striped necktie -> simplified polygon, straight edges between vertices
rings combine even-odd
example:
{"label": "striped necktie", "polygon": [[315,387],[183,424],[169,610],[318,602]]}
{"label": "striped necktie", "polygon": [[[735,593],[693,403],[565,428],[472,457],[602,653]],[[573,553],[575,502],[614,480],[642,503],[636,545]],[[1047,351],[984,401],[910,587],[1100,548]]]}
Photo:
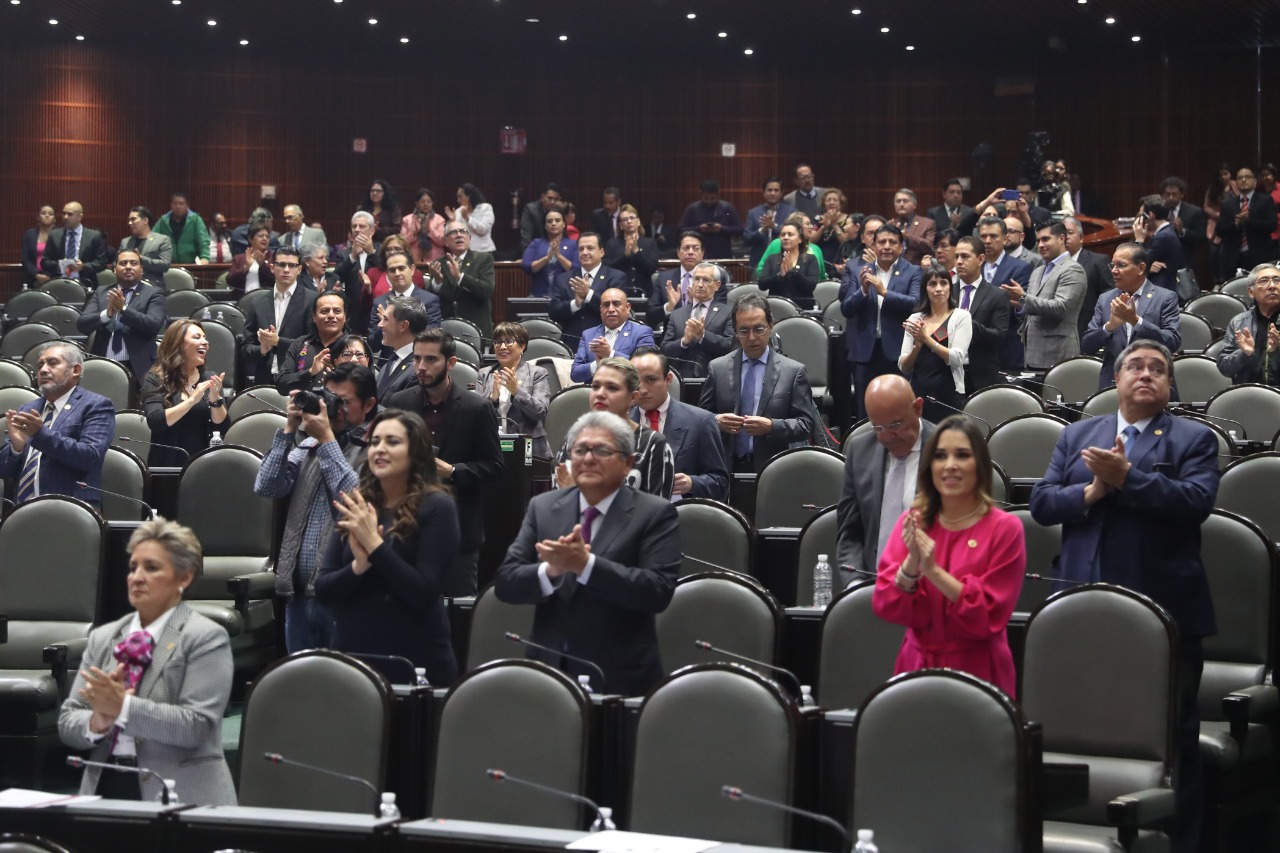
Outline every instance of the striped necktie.
{"label": "striped necktie", "polygon": [[[39,474],[39,466],[41,453],[28,441],[28,454],[20,475],[16,496],[16,503],[21,504],[36,497],[36,487]],[[43,413],[43,429],[49,429],[55,410],[53,403],[46,401]]]}

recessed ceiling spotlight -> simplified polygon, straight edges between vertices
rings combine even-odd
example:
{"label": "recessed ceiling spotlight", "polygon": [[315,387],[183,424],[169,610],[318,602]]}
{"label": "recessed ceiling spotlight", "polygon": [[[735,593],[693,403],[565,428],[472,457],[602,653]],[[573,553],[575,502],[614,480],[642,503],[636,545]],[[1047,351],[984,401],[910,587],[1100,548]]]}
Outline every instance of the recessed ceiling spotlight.
{"label": "recessed ceiling spotlight", "polygon": [[238,42],[241,46],[245,46],[249,45],[249,40],[246,39],[242,39]]}
{"label": "recessed ceiling spotlight", "polygon": [[908,51],[914,51],[915,47],[912,45],[908,45],[904,48]]}
{"label": "recessed ceiling spotlight", "polygon": [[10,0],[11,5],[20,5],[21,0]]}
{"label": "recessed ceiling spotlight", "polygon": [[539,23],[541,19],[534,17],[530,18],[525,18],[526,22],[531,23]]}
{"label": "recessed ceiling spotlight", "polygon": [[749,56],[754,54],[754,50],[750,48],[746,48],[743,52],[745,56],[746,55]]}
{"label": "recessed ceiling spotlight", "polygon": [[1141,41],[1141,36],[1139,35],[1135,35],[1131,37],[1131,41],[1136,43]]}
{"label": "recessed ceiling spotlight", "polygon": [[369,18],[367,22],[371,25],[375,25],[378,23],[378,19],[374,18]]}
{"label": "recessed ceiling spotlight", "polygon": [[1116,23],[1116,19],[1113,17],[1109,17],[1105,19],[1105,23],[1111,25]]}
{"label": "recessed ceiling spotlight", "polygon": [[400,41],[401,44],[408,44],[409,42],[409,38],[407,37],[401,37],[399,41]]}
{"label": "recessed ceiling spotlight", "polygon": [[171,0],[172,4],[176,6],[181,5],[182,1],[183,0]]}
{"label": "recessed ceiling spotlight", "polygon": [[78,41],[79,41],[83,42],[86,38],[82,35],[78,35],[74,38]]}
{"label": "recessed ceiling spotlight", "polygon": [[860,15],[863,11],[859,8],[853,8],[850,12],[854,15]]}
{"label": "recessed ceiling spotlight", "polygon": [[880,31],[882,34],[886,34],[890,32],[890,28],[886,26],[880,27]]}
{"label": "recessed ceiling spotlight", "polygon": [[206,22],[208,26],[212,27],[217,25],[217,21],[213,19],[210,19]]}
{"label": "recessed ceiling spotlight", "polygon": [[727,38],[728,34],[728,33],[723,31],[718,33],[718,37],[721,38]]}
{"label": "recessed ceiling spotlight", "polygon": [[697,13],[689,12],[686,17],[691,20],[696,19],[697,15],[695,14]]}
{"label": "recessed ceiling spotlight", "polygon": [[50,20],[49,18],[49,24],[52,25],[56,25],[60,22],[56,19],[51,18]]}
{"label": "recessed ceiling spotlight", "polygon": [[558,40],[564,42],[568,40],[568,36],[566,35],[560,35]]}

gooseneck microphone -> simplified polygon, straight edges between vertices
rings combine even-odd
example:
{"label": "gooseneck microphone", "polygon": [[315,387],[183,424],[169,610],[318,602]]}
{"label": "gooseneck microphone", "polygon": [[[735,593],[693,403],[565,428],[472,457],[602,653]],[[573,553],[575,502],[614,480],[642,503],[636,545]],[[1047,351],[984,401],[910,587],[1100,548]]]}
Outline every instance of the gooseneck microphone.
{"label": "gooseneck microphone", "polygon": [[154,521],[159,517],[158,512],[151,505],[140,499],[92,486],[82,481],[77,481],[76,485],[83,488],[105,495],[113,497],[139,505],[147,510],[149,519]]}
{"label": "gooseneck microphone", "polygon": [[794,683],[796,690],[793,697],[799,700],[803,693],[803,689],[797,676],[788,669],[778,666],[721,648],[703,640],[694,640],[694,646],[705,651],[711,651],[733,659],[774,671],[785,675]]}
{"label": "gooseneck microphone", "polygon": [[747,802],[765,806],[784,811],[821,823],[835,830],[843,840],[842,850],[846,853],[851,849],[852,840],[846,828],[836,820],[824,814],[799,808],[783,803],[749,794],[738,787],[724,784],[721,789],[722,796],[734,801]]}
{"label": "gooseneck microphone", "polygon": [[488,777],[497,782],[510,782],[555,796],[568,799],[589,807],[597,814],[597,820],[593,823],[592,832],[597,831],[597,827],[611,826],[612,809],[600,806],[592,800],[580,794],[545,785],[509,775],[504,770],[491,768],[485,771]]}
{"label": "gooseneck microphone", "polygon": [[720,564],[715,563],[687,554],[681,554],[682,558],[711,568],[716,570],[738,574],[748,574],[743,570],[735,570]]}
{"label": "gooseneck microphone", "polygon": [[278,406],[273,403],[258,396],[253,391],[245,391],[243,394],[269,408],[287,416],[287,410]]}
{"label": "gooseneck microphone", "polygon": [[1180,406],[1170,408],[1170,412],[1177,415],[1184,415],[1194,417],[1204,418],[1211,421],[1219,421],[1236,427],[1239,431],[1238,435],[1231,436],[1234,438],[1247,439],[1247,431],[1242,423],[1232,419],[1219,416],[1210,415],[1204,412],[1197,412],[1185,407]]}
{"label": "gooseneck microphone", "polygon": [[606,678],[602,669],[595,663],[587,659],[559,650],[533,642],[513,632],[504,632],[505,638],[513,642],[542,651],[554,656],[559,656],[578,663],[589,668],[599,675],[601,688],[599,692],[603,692],[606,684]]}
{"label": "gooseneck microphone", "polygon": [[296,767],[356,783],[368,788],[374,798],[374,807],[373,812],[375,817],[381,817],[380,809],[381,797],[376,787],[369,781],[361,777],[343,773],[326,768],[286,758],[279,753],[265,752],[262,757],[267,761],[274,764]]}
{"label": "gooseneck microphone", "polygon": [[1079,586],[1092,582],[1090,581],[1085,581],[1061,578],[1044,575],[1037,573],[1029,573],[1024,573],[1024,578],[1030,580],[1051,582],[1068,584],[1074,586]]}
{"label": "gooseneck microphone", "polygon": [[149,777],[159,779],[162,787],[161,800],[163,805],[170,805],[170,790],[168,782],[160,777],[155,771],[141,767],[135,767],[88,760],[77,756],[67,756],[66,761],[67,765],[73,768],[80,769],[90,767],[106,770],[137,774],[140,780],[144,780]]}
{"label": "gooseneck microphone", "polygon": [[147,441],[126,436],[120,436],[118,440],[125,443],[134,443],[180,452],[189,462],[191,454],[183,448],[178,446]]}
{"label": "gooseneck microphone", "polygon": [[980,422],[986,426],[989,432],[993,429],[992,425],[985,419],[974,414],[953,406],[930,395],[925,395],[926,400],[954,412],[971,418]]}

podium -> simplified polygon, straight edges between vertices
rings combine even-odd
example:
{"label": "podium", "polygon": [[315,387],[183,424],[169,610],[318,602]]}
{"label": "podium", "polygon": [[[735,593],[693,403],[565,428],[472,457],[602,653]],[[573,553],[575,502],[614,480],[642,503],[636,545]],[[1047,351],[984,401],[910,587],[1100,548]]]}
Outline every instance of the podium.
{"label": "podium", "polygon": [[477,589],[482,589],[492,581],[510,544],[519,532],[536,479],[550,480],[551,461],[535,457],[532,450],[533,442],[528,436],[502,433],[499,437],[504,464],[503,473],[499,480],[487,486],[484,497],[484,524],[485,540],[480,549]]}

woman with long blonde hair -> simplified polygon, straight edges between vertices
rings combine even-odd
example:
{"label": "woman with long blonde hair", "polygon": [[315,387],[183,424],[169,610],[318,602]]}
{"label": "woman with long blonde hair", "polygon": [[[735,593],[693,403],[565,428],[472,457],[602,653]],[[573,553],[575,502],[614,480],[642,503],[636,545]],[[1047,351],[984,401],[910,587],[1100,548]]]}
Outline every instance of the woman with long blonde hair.
{"label": "woman with long blonde hair", "polygon": [[[222,394],[224,374],[210,374],[206,368],[209,342],[200,323],[190,319],[174,321],[168,328],[159,346],[154,364],[141,383],[140,397],[153,442],[148,458],[149,467],[183,467],[188,458],[208,448],[213,429],[225,429],[227,414]],[[161,445],[180,447],[186,454],[168,449]]]}

